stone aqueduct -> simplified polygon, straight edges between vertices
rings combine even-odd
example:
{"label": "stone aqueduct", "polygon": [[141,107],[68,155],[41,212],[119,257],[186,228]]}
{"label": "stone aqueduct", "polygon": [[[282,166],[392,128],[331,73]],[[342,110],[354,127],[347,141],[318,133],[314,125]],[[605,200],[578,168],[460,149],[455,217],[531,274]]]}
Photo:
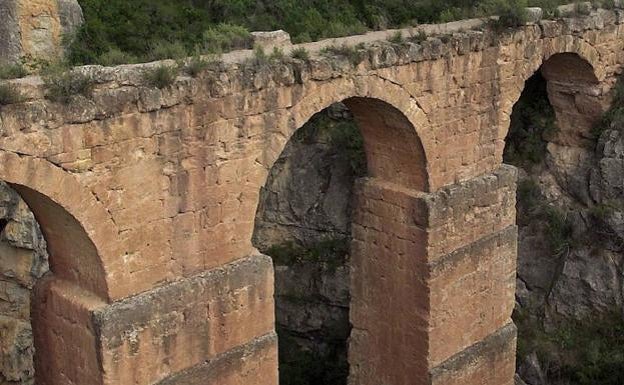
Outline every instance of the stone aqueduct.
{"label": "stone aqueduct", "polygon": [[614,84],[624,62],[624,12],[599,10],[588,16],[535,23],[501,34],[468,31],[415,43],[373,42],[360,50],[364,60],[356,66],[346,58],[317,56],[306,63],[294,60],[267,66],[222,65],[194,79],[180,75],[173,86],[162,90],[141,86],[141,66],[84,67],[99,82],[90,99],[79,97],[66,106],[44,100],[41,80],[33,77],[14,81],[28,97],[28,101],[0,108],[0,178],[11,184],[32,208],[48,242],[52,274],[37,284],[32,313],[39,385],[246,384],[277,385],[278,371],[271,260],[257,252],[251,242],[260,188],[290,136],[314,114],[341,100],[351,109],[363,133],[370,176],[358,182],[353,229],[350,383],[360,385],[457,384],[512,385],[515,367],[515,328],[510,318],[514,303],[517,231],[515,225],[515,169],[501,163],[512,108],[522,92],[525,81],[541,67],[562,129],[549,146],[584,144],[592,124],[609,105]]}

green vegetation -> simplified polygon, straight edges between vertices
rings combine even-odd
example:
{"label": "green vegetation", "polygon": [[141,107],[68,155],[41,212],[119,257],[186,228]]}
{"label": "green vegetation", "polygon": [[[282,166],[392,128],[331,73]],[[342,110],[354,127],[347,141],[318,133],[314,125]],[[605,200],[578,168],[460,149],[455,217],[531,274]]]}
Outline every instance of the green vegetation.
{"label": "green vegetation", "polygon": [[336,149],[347,157],[354,177],[364,177],[367,173],[367,161],[364,146],[364,141],[361,132],[353,118],[332,118],[329,114],[324,111],[315,115],[300,129],[294,135],[293,140],[297,140],[305,143],[310,138],[314,137],[320,132],[327,136],[328,142]]}
{"label": "green vegetation", "polygon": [[0,63],[0,80],[15,79],[23,77],[29,74],[26,68],[22,64],[14,63]]}
{"label": "green vegetation", "polygon": [[341,56],[347,58],[350,63],[355,66],[361,63],[364,59],[364,57],[359,50],[360,47],[356,46],[351,46],[344,44],[340,46],[331,45],[333,46],[324,47],[321,51],[321,54],[329,56]]}
{"label": "green vegetation", "polygon": [[250,47],[249,31],[283,29],[290,33],[294,42],[303,42],[362,33],[369,30],[414,26],[420,23],[449,21],[465,18],[499,14],[503,16],[501,25],[516,25],[522,20],[520,8],[526,6],[542,6],[549,10],[548,15],[554,15],[555,6],[568,1],[562,0],[322,0],[231,1],[227,0],[135,0],[130,2],[122,0],[81,0],[86,22],[77,35],[70,47],[70,60],[72,64],[110,63],[110,52],[115,52],[115,58],[121,57],[117,51],[139,61],[153,60],[169,54],[176,55],[191,52],[198,48],[207,53],[218,53],[237,48]]}
{"label": "green vegetation", "polygon": [[421,43],[427,40],[427,35],[425,31],[423,30],[419,30],[417,33],[409,37],[409,40],[415,43]]}
{"label": "green vegetation", "polygon": [[155,67],[145,70],[143,74],[143,78],[147,85],[157,88],[162,89],[171,86],[175,81],[178,74],[178,65],[168,65],[162,64]]}
{"label": "green vegetation", "polygon": [[399,31],[398,31],[388,38],[388,41],[394,44],[401,44],[404,42],[404,38],[401,32]]}
{"label": "green vegetation", "polygon": [[189,55],[186,49],[182,44],[178,42],[173,42],[159,41],[154,43],[146,57],[150,61],[154,61],[168,59],[181,59]]}
{"label": "green vegetation", "polygon": [[199,76],[204,70],[208,68],[210,62],[203,58],[199,55],[194,55],[188,62],[184,68],[185,72],[194,78]]}
{"label": "green vegetation", "polygon": [[555,122],[555,113],[549,102],[546,88],[547,82],[538,72],[526,82],[525,88],[519,100],[513,108],[510,127],[506,142],[504,157],[504,162],[529,170],[533,167],[542,163],[546,154],[547,138],[557,130]]}
{"label": "green vegetation", "polygon": [[22,102],[24,99],[23,95],[20,92],[15,85],[7,83],[0,83],[0,106],[5,105],[14,104]]}
{"label": "green vegetation", "polygon": [[245,27],[224,23],[220,23],[215,26],[210,28],[204,32],[203,36],[202,47],[207,53],[220,53],[236,49],[248,48],[251,43],[251,36],[249,31]]}
{"label": "green vegetation", "polygon": [[554,383],[567,383],[579,385],[620,385],[624,383],[624,318],[620,312],[614,311],[599,315],[593,315],[587,319],[578,321],[574,320],[562,320],[546,331],[541,320],[534,319],[527,310],[514,313],[514,319],[518,327],[518,352],[520,357],[532,352],[536,352],[550,381]]}
{"label": "green vegetation", "polygon": [[499,31],[506,28],[511,28],[520,26],[526,23],[528,14],[527,16],[526,6],[528,5],[527,1],[517,0],[511,0],[506,2],[500,2],[496,7],[494,13],[500,16],[497,20],[492,20],[491,24],[494,30],[498,30]]}
{"label": "green vegetation", "polygon": [[132,64],[138,62],[138,58],[131,54],[123,52],[117,48],[112,48],[101,55],[98,60],[99,64],[106,66],[111,66],[123,64]]}
{"label": "green vegetation", "polygon": [[299,48],[295,48],[291,53],[292,58],[304,61],[308,61],[310,58],[309,52],[304,48],[302,47],[297,47]]}
{"label": "green vegetation", "polygon": [[46,97],[51,100],[60,103],[66,104],[70,102],[74,96],[81,95],[86,97],[90,96],[94,83],[93,79],[87,74],[71,70],[64,64],[56,64],[50,65],[43,70],[43,79],[46,90]]}

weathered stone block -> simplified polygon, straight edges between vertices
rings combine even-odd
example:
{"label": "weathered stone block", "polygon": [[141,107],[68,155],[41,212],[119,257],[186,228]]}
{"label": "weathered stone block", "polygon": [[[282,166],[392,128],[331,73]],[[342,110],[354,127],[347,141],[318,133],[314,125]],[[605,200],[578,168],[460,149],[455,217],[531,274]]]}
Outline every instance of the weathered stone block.
{"label": "weathered stone block", "polygon": [[[272,264],[268,257],[253,256],[189,279],[178,281],[97,310],[93,316],[101,345],[102,364],[106,369],[106,384],[123,384],[128,383],[151,384],[208,362],[220,362],[224,360],[221,356],[246,345],[250,341],[272,335],[274,329]],[[271,355],[276,340],[269,338],[266,355],[269,363],[275,360]],[[271,371],[263,365],[262,370],[267,379],[271,379]],[[227,377],[236,373],[228,372]],[[250,362],[251,368],[256,364]]]}

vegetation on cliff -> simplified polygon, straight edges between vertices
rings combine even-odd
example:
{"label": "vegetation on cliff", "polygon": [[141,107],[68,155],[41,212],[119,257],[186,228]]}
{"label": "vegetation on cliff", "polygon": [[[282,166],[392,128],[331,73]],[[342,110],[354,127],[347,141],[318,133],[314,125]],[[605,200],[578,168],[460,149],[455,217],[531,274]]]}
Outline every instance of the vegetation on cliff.
{"label": "vegetation on cliff", "polygon": [[132,62],[161,59],[163,51],[178,55],[202,50],[211,52],[244,47],[249,43],[248,31],[284,29],[291,34],[294,42],[307,42],[329,37],[352,35],[371,30],[415,25],[419,23],[444,22],[465,18],[499,14],[507,15],[514,21],[521,17],[521,9],[526,6],[540,6],[551,11],[558,5],[567,2],[562,0],[302,0],[253,1],[249,0],[232,1],[220,0],[135,0],[130,2],[119,0],[80,0],[86,21],[70,48],[70,61],[75,64]]}

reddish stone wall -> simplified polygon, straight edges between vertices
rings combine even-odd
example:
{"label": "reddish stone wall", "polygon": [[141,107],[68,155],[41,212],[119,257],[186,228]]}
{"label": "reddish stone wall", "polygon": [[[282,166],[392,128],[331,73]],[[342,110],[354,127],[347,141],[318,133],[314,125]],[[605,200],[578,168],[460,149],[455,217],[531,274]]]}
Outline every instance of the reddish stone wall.
{"label": "reddish stone wall", "polygon": [[372,178],[361,185],[360,207],[354,228],[355,270],[353,320],[355,327],[352,349],[353,382],[379,381],[378,374],[393,385],[444,383],[507,383],[513,368],[514,332],[508,324],[513,301],[513,277],[515,268],[514,171],[500,166],[509,116],[527,78],[556,53],[572,53],[587,62],[597,81],[565,92],[581,99],[590,94],[603,106],[624,60],[623,11],[598,11],[585,18],[546,21],[500,35],[471,30],[442,39],[432,37],[421,43],[371,42],[360,51],[364,60],[355,67],[347,58],[316,56],[308,63],[293,60],[257,67],[230,62],[194,78],[181,75],[172,86],[162,90],[147,87],[142,81],[145,65],[81,68],[98,82],[91,98],[76,97],[66,106],[43,99],[44,89],[38,77],[13,81],[29,98],[23,103],[0,107],[0,177],[20,191],[40,222],[49,246],[51,267],[56,278],[42,284],[37,297],[40,313],[33,321],[36,330],[39,372],[48,374],[45,384],[191,383],[208,371],[222,384],[277,384],[270,263],[250,245],[259,190],[289,137],[315,113],[338,101],[349,104],[363,131]]}

